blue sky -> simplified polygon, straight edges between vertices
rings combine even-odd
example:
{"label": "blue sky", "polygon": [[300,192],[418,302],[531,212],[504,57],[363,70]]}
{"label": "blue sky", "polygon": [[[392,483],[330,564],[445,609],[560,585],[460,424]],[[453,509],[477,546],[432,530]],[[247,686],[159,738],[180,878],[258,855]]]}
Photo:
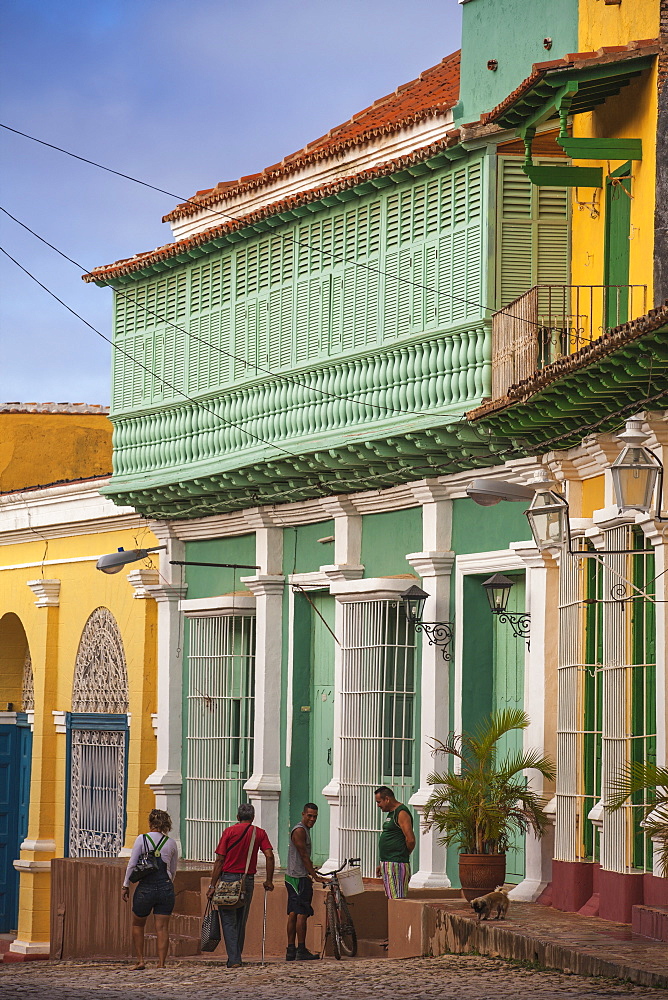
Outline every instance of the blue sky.
{"label": "blue sky", "polygon": [[[0,15],[0,122],[186,197],[200,189],[262,169],[321,135],[460,47],[460,5],[454,0],[92,0],[5,0]],[[2,176],[0,205],[87,269],[169,242],[170,230],[160,220],[176,200],[113,176],[0,129]],[[0,400],[108,403],[110,348],[0,255]],[[76,269],[0,213],[0,245],[107,336],[111,329],[111,291],[83,284]]]}

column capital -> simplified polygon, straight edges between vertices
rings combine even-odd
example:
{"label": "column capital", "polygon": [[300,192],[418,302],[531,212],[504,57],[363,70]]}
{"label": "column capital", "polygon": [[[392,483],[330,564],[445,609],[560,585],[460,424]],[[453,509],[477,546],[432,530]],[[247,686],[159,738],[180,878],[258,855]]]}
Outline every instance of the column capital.
{"label": "column capital", "polygon": [[436,479],[432,480],[426,480],[410,485],[410,490],[415,499],[422,505],[451,499],[452,489],[445,484],[439,482]]}
{"label": "column capital", "polygon": [[155,793],[161,792],[165,794],[180,794],[183,782],[182,774],[178,771],[158,771],[156,770],[146,778],[144,783]]}
{"label": "column capital", "polygon": [[450,575],[455,559],[455,552],[426,551],[428,552],[422,552],[410,553],[406,556],[406,560],[421,578],[429,577]]}
{"label": "column capital", "polygon": [[155,599],[155,595],[146,588],[159,586],[159,575],[157,570],[152,568],[140,568],[132,570],[128,573],[126,578],[134,590],[133,598],[138,599]]}
{"label": "column capital", "polygon": [[330,581],[336,582],[361,579],[364,575],[364,566],[360,565],[355,566],[345,565],[325,565],[320,567],[320,572],[324,574]]}
{"label": "column capital", "polygon": [[254,529],[272,527],[282,528],[283,524],[282,520],[276,516],[272,508],[264,507],[249,508],[243,512],[243,518],[247,525]]}
{"label": "column capital", "polygon": [[362,516],[354,504],[353,499],[345,495],[339,495],[320,498],[319,503],[333,518],[345,516]]}
{"label": "column capital", "polygon": [[244,791],[251,793],[253,798],[265,801],[277,800],[279,798],[281,789],[281,780],[279,774],[262,773],[264,774],[252,774],[246,781],[243,786]]}
{"label": "column capital", "polygon": [[33,591],[38,600],[34,602],[37,607],[59,607],[59,595],[61,583],[60,579],[39,579],[26,582],[28,587]]}
{"label": "column capital", "polygon": [[250,577],[242,577],[241,582],[256,596],[263,596],[282,595],[285,585],[285,577],[278,575],[259,575]]}
{"label": "column capital", "polygon": [[188,584],[180,586],[162,583],[157,585],[150,585],[144,586],[148,596],[154,598],[157,603],[169,603],[176,604],[185,597],[188,588]]}
{"label": "column capital", "polygon": [[520,558],[527,568],[543,568],[556,567],[557,564],[555,560],[553,551],[544,549],[540,550],[535,544],[528,542],[515,542],[510,544],[510,549]]}

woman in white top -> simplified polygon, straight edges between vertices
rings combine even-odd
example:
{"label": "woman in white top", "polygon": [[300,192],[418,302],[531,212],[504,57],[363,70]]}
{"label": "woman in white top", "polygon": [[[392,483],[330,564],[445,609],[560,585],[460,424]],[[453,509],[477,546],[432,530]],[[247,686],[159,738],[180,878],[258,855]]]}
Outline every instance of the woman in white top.
{"label": "woman in white top", "polygon": [[157,869],[146,875],[137,883],[132,902],[132,932],[134,948],[137,956],[135,971],[144,970],[144,928],[148,915],[153,912],[156,926],[158,967],[164,968],[169,945],[169,919],[174,907],[174,891],[173,882],[177,867],[178,853],[176,842],[167,836],[172,827],[170,816],[165,811],[154,809],[149,815],[149,833],[137,836],[127,867],[122,890],[122,899],[128,902],[130,877],[142,854],[156,849]]}

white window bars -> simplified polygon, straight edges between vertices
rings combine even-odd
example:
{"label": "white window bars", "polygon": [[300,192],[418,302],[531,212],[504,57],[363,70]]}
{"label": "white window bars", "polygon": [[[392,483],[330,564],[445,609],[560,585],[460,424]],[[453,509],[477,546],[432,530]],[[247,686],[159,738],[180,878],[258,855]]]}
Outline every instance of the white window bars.
{"label": "white window bars", "polygon": [[235,822],[239,803],[247,799],[242,787],[252,772],[253,762],[255,621],[252,616],[217,615],[189,618],[189,644],[187,700],[185,856],[192,860],[208,861],[212,859],[223,827]]}
{"label": "white window bars", "polygon": [[399,801],[407,801],[415,789],[415,721],[416,707],[415,636],[398,601],[348,602],[344,607],[342,667],[341,710],[340,840],[342,857],[361,857],[362,874],[369,877],[375,874],[379,833],[385,817],[376,806],[374,789],[383,784],[389,785]]}

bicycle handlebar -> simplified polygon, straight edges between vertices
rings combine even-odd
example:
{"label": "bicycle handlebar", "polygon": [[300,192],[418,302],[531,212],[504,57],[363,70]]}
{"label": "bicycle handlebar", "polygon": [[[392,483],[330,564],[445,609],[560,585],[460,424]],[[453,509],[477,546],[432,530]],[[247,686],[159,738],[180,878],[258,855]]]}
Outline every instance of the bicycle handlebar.
{"label": "bicycle handlebar", "polygon": [[330,877],[338,874],[342,872],[347,865],[353,866],[354,865],[359,865],[361,858],[352,858],[350,859],[345,859],[341,867],[337,869],[326,872],[321,871],[316,869],[316,873],[324,877]]}

